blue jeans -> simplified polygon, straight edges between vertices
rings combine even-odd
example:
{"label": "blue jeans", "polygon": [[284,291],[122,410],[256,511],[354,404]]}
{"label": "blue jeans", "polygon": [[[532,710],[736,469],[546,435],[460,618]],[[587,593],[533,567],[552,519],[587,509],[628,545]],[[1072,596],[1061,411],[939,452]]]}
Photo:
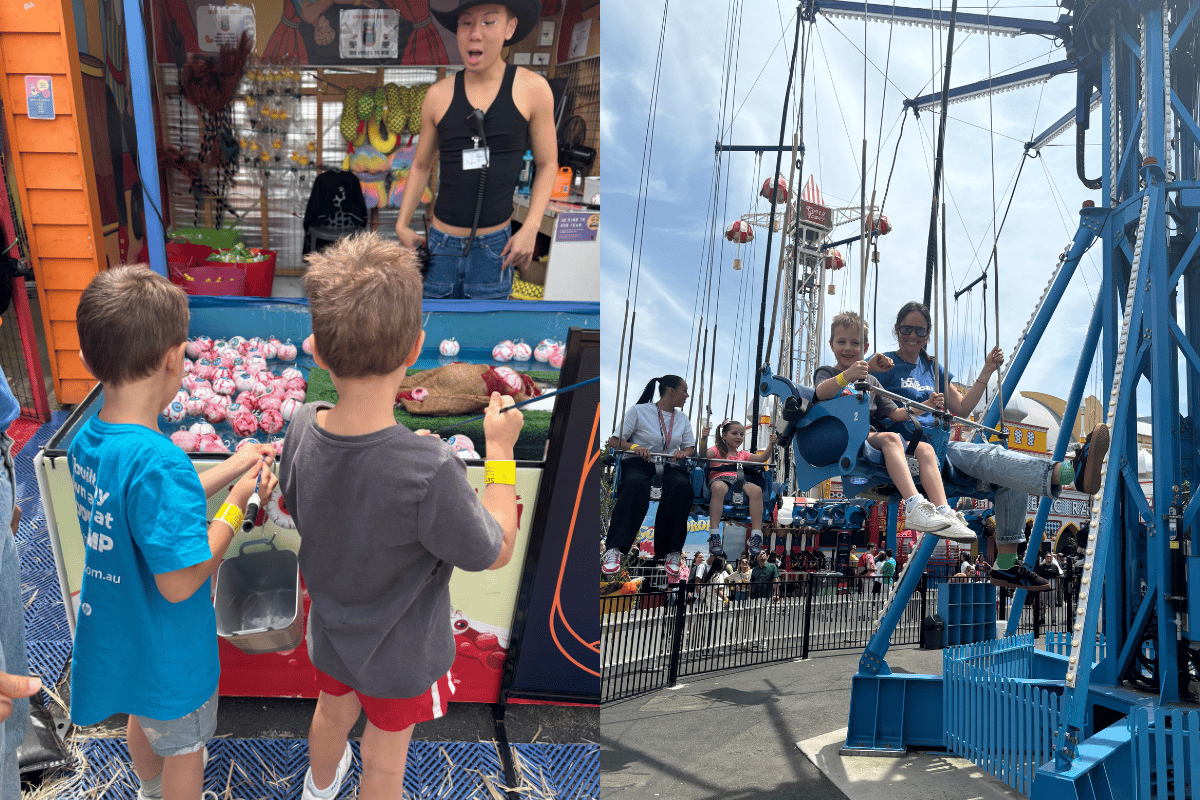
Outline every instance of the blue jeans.
{"label": "blue jeans", "polygon": [[[0,469],[0,671],[20,676],[29,674],[21,596],[20,562],[10,528],[14,504],[14,474],[8,453],[12,442],[6,434],[0,433],[0,456],[4,457]],[[29,699],[14,699],[12,715],[0,725],[0,800],[20,800],[21,795],[16,750],[24,739],[30,722]]]}
{"label": "blue jeans", "polygon": [[1028,495],[1058,497],[1062,488],[1053,489],[1052,479],[1054,464],[1052,460],[1006,449],[999,445],[978,443],[948,442],[947,460],[957,469],[983,483],[995,486],[996,543],[1000,545],[1023,541]]}
{"label": "blue jeans", "polygon": [[468,254],[463,255],[468,238],[448,235],[431,226],[428,232],[429,266],[424,283],[424,297],[434,299],[454,298],[479,299],[506,299],[512,294],[513,266],[502,267],[504,259],[502,252],[511,236],[510,229],[506,227],[498,231],[476,237]]}

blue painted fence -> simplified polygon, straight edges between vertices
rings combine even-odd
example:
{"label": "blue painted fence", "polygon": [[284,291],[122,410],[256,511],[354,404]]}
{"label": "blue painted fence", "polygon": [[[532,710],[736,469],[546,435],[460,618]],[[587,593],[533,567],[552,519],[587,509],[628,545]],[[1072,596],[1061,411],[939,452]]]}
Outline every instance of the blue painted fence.
{"label": "blue painted fence", "polygon": [[1200,715],[1195,710],[1154,708],[1142,707],[1133,712],[1133,773],[1136,777],[1136,800],[1194,797],[1194,781],[1200,773]]}
{"label": "blue painted fence", "polygon": [[1059,726],[1063,709],[1061,689],[1034,679],[1034,638],[1030,634],[993,641],[948,648],[943,655],[943,674],[945,743],[948,750],[967,759],[1016,790],[1029,796],[1037,767],[1053,757],[1053,735]]}

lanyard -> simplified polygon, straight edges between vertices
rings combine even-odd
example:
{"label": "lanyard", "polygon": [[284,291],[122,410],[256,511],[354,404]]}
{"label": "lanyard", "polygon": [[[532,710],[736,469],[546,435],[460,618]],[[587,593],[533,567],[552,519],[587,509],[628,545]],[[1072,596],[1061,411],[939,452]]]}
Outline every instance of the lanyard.
{"label": "lanyard", "polygon": [[660,430],[663,434],[664,448],[664,452],[669,452],[670,439],[673,438],[673,431],[676,412],[672,410],[670,428],[668,429],[665,423],[661,409],[657,410],[660,426]]}

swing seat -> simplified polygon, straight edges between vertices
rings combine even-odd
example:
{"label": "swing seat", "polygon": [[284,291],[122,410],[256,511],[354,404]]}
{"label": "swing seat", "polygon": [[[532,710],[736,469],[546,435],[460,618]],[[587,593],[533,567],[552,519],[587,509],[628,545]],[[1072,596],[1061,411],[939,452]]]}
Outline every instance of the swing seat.
{"label": "swing seat", "polygon": [[[890,501],[898,495],[883,463],[882,453],[865,442],[870,432],[869,406],[866,395],[843,395],[816,404],[814,389],[797,385],[789,379],[773,375],[765,365],[760,373],[759,390],[761,396],[778,396],[783,402],[782,415],[787,422],[782,438],[789,440],[794,454],[798,490],[806,491],[832,477],[841,476],[844,495],[848,498],[861,497]],[[950,433],[948,428],[931,426],[923,428],[923,436],[934,448],[942,468],[944,486],[948,497],[968,497],[991,500],[994,492],[948,464],[945,458]],[[806,508],[801,524],[810,527],[827,527],[816,511]],[[914,480],[920,490],[919,478],[914,474]]]}
{"label": "swing seat", "polygon": [[[693,516],[700,518],[708,517],[710,513],[711,490],[705,477],[706,468],[698,464],[692,467],[693,507]],[[771,521],[779,498],[783,493],[785,485],[771,480],[771,470],[763,467],[760,471],[767,486],[763,493],[763,522]],[[723,503],[721,519],[745,523],[750,522],[749,498],[744,496],[743,502],[738,504],[727,502]],[[731,497],[732,491],[726,494],[727,498]]]}
{"label": "swing seat", "polygon": [[844,395],[819,403],[812,403],[815,397],[813,388],[799,386],[789,379],[771,374],[769,367],[764,366],[760,374],[759,393],[765,397],[774,395],[780,398],[782,416],[788,422],[780,439],[790,443],[793,450],[798,490],[806,491],[830,478],[849,473],[854,467],[869,431],[869,407],[864,396]]}

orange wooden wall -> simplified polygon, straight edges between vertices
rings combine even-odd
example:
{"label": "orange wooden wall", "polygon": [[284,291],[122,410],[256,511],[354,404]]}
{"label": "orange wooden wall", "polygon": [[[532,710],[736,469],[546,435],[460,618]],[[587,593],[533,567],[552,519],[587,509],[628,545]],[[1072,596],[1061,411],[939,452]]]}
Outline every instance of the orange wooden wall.
{"label": "orange wooden wall", "polygon": [[[95,383],[80,361],[74,315],[81,292],[103,266],[99,210],[72,11],[71,0],[0,0],[0,100],[3,104],[3,123],[18,191],[19,213],[30,247],[30,258],[36,279],[56,398],[60,404],[78,404]],[[24,79],[26,75],[51,75],[56,118],[51,121],[29,119],[26,114]]]}

